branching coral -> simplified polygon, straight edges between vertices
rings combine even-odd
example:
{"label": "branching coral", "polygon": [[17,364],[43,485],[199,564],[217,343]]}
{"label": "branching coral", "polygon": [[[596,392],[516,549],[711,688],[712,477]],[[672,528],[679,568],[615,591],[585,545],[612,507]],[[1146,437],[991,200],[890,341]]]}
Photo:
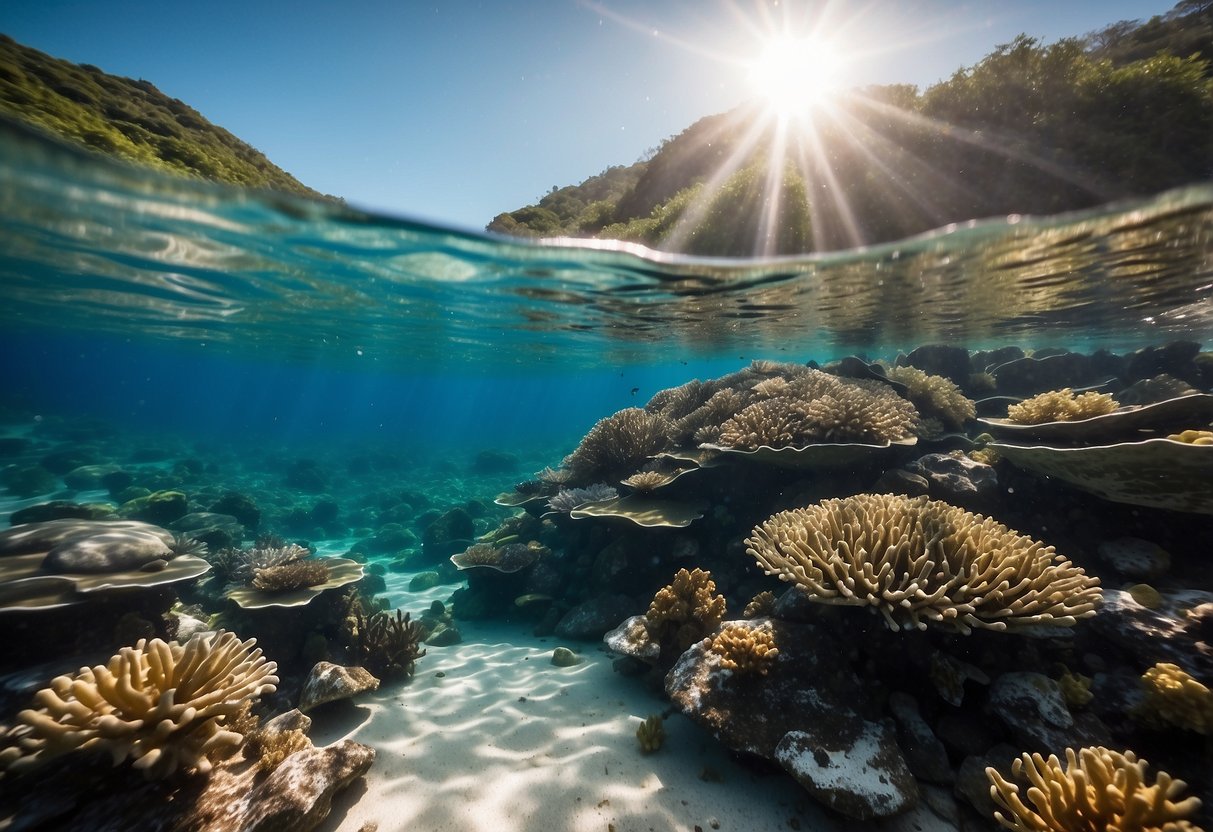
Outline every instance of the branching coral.
{"label": "branching coral", "polygon": [[770,591],[762,591],[757,594],[748,602],[743,611],[743,617],[747,619],[769,616],[773,614],[776,602],[776,598],[774,593]]}
{"label": "branching coral", "polygon": [[256,569],[251,584],[254,589],[266,592],[287,592],[319,585],[329,580],[331,573],[329,566],[320,560],[299,560],[279,565]]}
{"label": "branching coral", "polygon": [[925,630],[929,622],[967,634],[974,627],[994,629],[1037,623],[1072,626],[1078,619],[1093,616],[1100,597],[1099,582],[1044,545],[1009,529],[998,522],[928,498],[863,494],[848,498],[826,500],[811,507],[780,512],[755,528],[746,542],[747,550],[768,573],[799,586],[816,602],[869,607],[879,612],[892,630],[914,627]]}
{"label": "branching coral", "polygon": [[426,650],[420,646],[427,634],[426,627],[410,619],[410,614],[396,610],[395,617],[381,610],[365,619],[359,602],[355,601],[351,620],[347,619],[352,643],[351,647],[357,664],[381,679],[410,677],[414,674],[416,660],[426,655]]}
{"label": "branching coral", "polygon": [[549,499],[547,506],[550,510],[563,513],[567,513],[582,504],[613,499],[618,495],[616,489],[609,485],[602,483],[596,483],[584,488],[571,488],[563,489]]}
{"label": "branching coral", "polygon": [[1076,395],[1069,387],[1056,391],[1045,392],[1009,407],[1007,418],[1012,422],[1020,424],[1033,425],[1059,421],[1073,421],[1086,419],[1111,413],[1118,407],[1117,401],[1109,394],[1088,392]]}
{"label": "branching coral", "polygon": [[726,612],[726,603],[723,595],[715,595],[715,583],[711,580],[710,573],[696,568],[690,572],[684,568],[677,572],[672,583],[656,593],[645,616],[646,626],[652,639],[662,645],[663,653],[671,646],[681,653],[718,627]]}
{"label": "branching coral", "polygon": [[1193,731],[1203,735],[1213,735],[1213,692],[1176,665],[1168,663],[1158,663],[1145,672],[1141,679],[1146,698],[1134,711],[1134,715],[1149,725],[1160,728],[1174,727]]}
{"label": "branching coral", "polygon": [[815,441],[880,443],[904,439],[912,436],[919,420],[914,406],[894,393],[886,386],[876,383],[853,382],[830,393],[818,397],[808,404],[805,413],[809,436]]}
{"label": "branching coral", "polygon": [[1159,771],[1154,785],[1147,785],[1147,762],[1138,760],[1131,750],[1120,754],[1099,746],[1079,750],[1066,749],[1066,766],[1053,754],[1046,760],[1039,754],[1024,754],[1012,763],[1012,776],[1025,776],[1030,785],[1026,792],[1031,808],[1021,800],[1019,785],[1004,779],[993,767],[985,769],[991,784],[990,795],[1002,811],[995,811],[996,821],[1014,832],[1200,832],[1189,820],[1201,804],[1196,797],[1178,799],[1187,784]]}
{"label": "branching coral", "polygon": [[739,675],[759,674],[765,675],[779,653],[775,643],[773,634],[769,628],[732,625],[723,627],[712,639],[705,639],[706,648],[719,656],[720,666]]}
{"label": "branching coral", "polygon": [[121,649],[106,665],[80,669],[74,676],[58,676],[34,697],[38,710],[24,710],[17,716],[21,724],[8,733],[16,743],[0,753],[0,767],[12,773],[20,773],[73,749],[104,748],[111,753],[115,765],[128,758],[150,778],[163,778],[180,769],[192,769],[205,774],[213,767],[209,756],[241,746],[244,736],[231,730],[246,701],[276,691],[276,664],[265,659],[253,640],[241,641],[234,633],[196,634],[185,646],[156,639]]}
{"label": "branching coral", "polygon": [[662,718],[660,715],[652,715],[645,719],[638,728],[636,734],[642,753],[647,754],[655,753],[662,747],[665,737]]}
{"label": "branching coral", "polygon": [[926,416],[939,418],[947,428],[958,429],[967,421],[976,418],[976,404],[964,395],[960,388],[948,378],[930,374],[911,366],[891,368],[887,374],[888,378],[906,385],[910,401]]}
{"label": "branching coral", "polygon": [[621,481],[623,485],[628,486],[638,493],[645,494],[650,493],[670,483],[673,479],[670,475],[657,471],[641,471]]}
{"label": "branching coral", "polygon": [[582,440],[574,452],[564,459],[563,466],[571,472],[571,483],[586,483],[601,480],[614,480],[635,470],[651,456],[665,449],[669,444],[672,425],[667,419],[638,408],[627,408],[598,421]]}

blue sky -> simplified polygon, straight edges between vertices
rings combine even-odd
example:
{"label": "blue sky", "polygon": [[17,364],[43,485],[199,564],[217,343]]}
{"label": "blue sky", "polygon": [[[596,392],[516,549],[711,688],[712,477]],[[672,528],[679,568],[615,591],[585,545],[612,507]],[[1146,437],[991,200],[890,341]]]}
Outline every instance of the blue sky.
{"label": "blue sky", "polygon": [[782,2],[747,0],[534,0],[334,3],[311,0],[181,3],[170,0],[11,0],[0,5],[0,31],[50,54],[126,76],[147,79],[267,154],[269,158],[313,188],[344,197],[355,206],[467,228],[481,228],[496,214],[534,201],[554,185],[573,184],[613,164],[627,164],[704,115],[726,111],[754,94],[743,66],[758,53],[762,37],[787,20],[797,27],[814,20],[837,35],[851,58],[847,81],[854,84],[910,82],[926,87],[1023,32],[1049,41],[1090,31],[1117,20],[1146,18],[1167,11],[1174,2],[1105,0]]}

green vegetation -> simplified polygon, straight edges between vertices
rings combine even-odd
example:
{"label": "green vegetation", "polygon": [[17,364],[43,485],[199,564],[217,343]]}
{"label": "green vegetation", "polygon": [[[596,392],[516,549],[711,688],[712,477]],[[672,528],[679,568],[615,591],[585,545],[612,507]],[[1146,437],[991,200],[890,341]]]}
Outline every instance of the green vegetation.
{"label": "green vegetation", "polygon": [[1213,170],[1213,1],[1185,0],[1166,15],[1144,22],[1120,22],[1085,37],[1044,44],[1025,35],[997,48],[979,63],[922,92],[909,84],[860,89],[787,139],[785,153],[775,155],[776,125],[749,106],[700,120],[634,166],[613,169],[578,186],[554,189],[537,204],[496,217],[488,227],[490,231],[533,236],[573,235],[617,238],[695,254],[793,253],[893,240],[953,222],[1012,213],[1044,214],[1095,206],[1112,199],[1143,195],[1210,178]]}
{"label": "green vegetation", "polygon": [[149,82],[110,75],[93,66],[73,64],[21,45],[0,34],[0,114],[43,129],[73,143],[167,171],[222,182],[312,196],[322,196],[271,163],[262,153],[210,122],[181,101],[168,97]]}

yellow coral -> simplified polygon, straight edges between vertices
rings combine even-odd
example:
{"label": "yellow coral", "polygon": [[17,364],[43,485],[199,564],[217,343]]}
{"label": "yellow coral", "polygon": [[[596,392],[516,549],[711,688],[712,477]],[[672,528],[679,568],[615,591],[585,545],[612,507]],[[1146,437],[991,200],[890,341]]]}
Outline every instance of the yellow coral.
{"label": "yellow coral", "polygon": [[1144,722],[1160,728],[1173,727],[1190,730],[1203,735],[1213,735],[1213,692],[1176,665],[1168,663],[1157,663],[1142,676],[1142,684],[1147,698],[1133,713]]}
{"label": "yellow coral", "polygon": [[663,746],[665,735],[661,715],[651,715],[643,721],[637,730],[636,734],[642,753],[649,754],[656,752]]}
{"label": "yellow coral", "polygon": [[651,636],[664,646],[672,643],[681,653],[718,627],[726,611],[726,603],[723,595],[714,595],[716,589],[709,572],[697,569],[689,571],[684,568],[679,570],[672,583],[656,593],[645,616],[647,627]]}
{"label": "yellow coral", "polygon": [[1120,754],[1099,746],[1079,750],[1066,749],[1066,768],[1054,754],[1046,760],[1039,754],[1024,754],[1012,763],[1014,777],[1025,776],[1031,785],[1025,794],[1033,807],[1028,806],[1020,799],[1020,786],[1006,780],[992,767],[985,769],[991,784],[990,795],[1002,811],[995,811],[995,820],[1013,832],[1174,832],[1200,832],[1188,819],[1200,808],[1200,800],[1194,797],[1177,800],[1187,784],[1159,771],[1154,785],[1146,785],[1146,761],[1138,761],[1131,750]]}
{"label": "yellow coral", "polygon": [[974,627],[1002,630],[1011,625],[1042,623],[1071,626],[1079,619],[1092,616],[1101,596],[1098,582],[1049,547],[1013,531],[995,521],[925,497],[862,494],[843,499],[830,499],[806,508],[780,512],[753,529],[746,551],[769,573],[801,587],[814,602],[867,607],[879,612],[891,629],[926,628],[928,621],[967,634]]}
{"label": "yellow coral", "polygon": [[923,415],[937,417],[949,428],[956,429],[976,416],[975,403],[966,397],[958,386],[946,377],[929,374],[915,367],[892,367],[887,374],[888,378],[906,385],[909,399]]}
{"label": "yellow coral", "polygon": [[1092,678],[1079,674],[1073,674],[1067,671],[1058,679],[1058,683],[1067,705],[1071,707],[1083,707],[1090,703],[1093,697],[1091,690]]}
{"label": "yellow coral", "polygon": [[755,595],[745,607],[743,613],[743,617],[748,619],[769,616],[773,614],[776,602],[776,597],[774,593],[770,591],[762,591]]}
{"label": "yellow coral", "polygon": [[1167,439],[1194,445],[1206,446],[1213,445],[1213,431],[1189,429],[1176,434],[1167,435]]}
{"label": "yellow coral", "polygon": [[39,710],[24,710],[17,716],[21,724],[8,733],[15,744],[0,753],[0,769],[18,774],[54,757],[78,748],[108,748],[116,765],[127,757],[150,778],[162,778],[179,769],[193,769],[205,774],[211,770],[210,755],[241,746],[244,737],[231,729],[244,712],[244,702],[276,690],[276,664],[265,659],[259,649],[253,651],[254,639],[242,642],[234,633],[196,634],[185,646],[156,639],[121,649],[106,665],[82,669],[74,676],[58,676],[34,697]]}
{"label": "yellow coral", "polygon": [[1020,424],[1032,425],[1060,421],[1073,421],[1086,419],[1110,413],[1118,407],[1117,401],[1109,394],[1088,392],[1077,395],[1069,387],[1056,391],[1046,392],[1025,400],[1008,408],[1008,420]]}
{"label": "yellow coral", "polygon": [[1154,610],[1158,609],[1162,606],[1163,600],[1161,595],[1158,590],[1148,584],[1134,584],[1126,590],[1136,603],[1148,609]]}
{"label": "yellow coral", "polygon": [[713,639],[705,639],[707,649],[719,656],[720,666],[739,675],[754,674],[765,675],[779,653],[771,630],[767,627],[751,627],[740,625],[725,626]]}

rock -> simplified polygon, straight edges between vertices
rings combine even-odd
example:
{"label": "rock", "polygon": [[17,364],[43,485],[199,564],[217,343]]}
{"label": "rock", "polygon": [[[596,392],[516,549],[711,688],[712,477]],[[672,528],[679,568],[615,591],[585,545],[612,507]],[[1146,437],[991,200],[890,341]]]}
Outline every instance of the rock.
{"label": "rock", "polygon": [[97,520],[114,515],[112,506],[101,504],[80,504],[67,501],[58,500],[26,507],[12,513],[10,523],[15,526],[30,523],[37,523],[61,519],[82,519]]}
{"label": "rock", "polygon": [[418,592],[427,590],[439,585],[441,581],[439,573],[435,571],[424,571],[416,574],[410,581],[408,588],[410,592]]}
{"label": "rock", "polygon": [[836,810],[857,818],[882,817],[911,807],[916,795],[914,782],[894,738],[892,725],[867,722],[856,711],[874,709],[869,691],[849,669],[844,648],[828,631],[810,624],[767,619],[727,622],[730,627],[769,627],[780,651],[764,677],[737,675],[720,667],[720,657],[700,641],[682,654],[665,678],[665,688],[675,705],[732,750],[778,761],[818,798]]}
{"label": "rock", "polygon": [[367,746],[347,739],[324,748],[308,748],[292,754],[259,783],[252,778],[233,778],[225,783],[222,779],[203,793],[193,813],[197,820],[178,827],[208,832],[280,832],[287,830],[302,832],[316,828],[330,813],[333,796],[367,771],[375,758],[375,750]]}
{"label": "rock", "polygon": [[961,821],[960,808],[951,790],[940,786],[920,783],[919,787],[921,800],[938,817],[951,825],[953,829],[958,829]]}
{"label": "rock", "polygon": [[551,660],[551,664],[558,667],[570,667],[579,664],[582,660],[574,651],[566,647],[558,647],[554,649]]}
{"label": "rock", "polygon": [[960,386],[966,386],[972,370],[968,351],[962,348],[939,344],[920,346],[903,358],[898,360],[898,366],[912,366],[930,374],[944,376]]}
{"label": "rock", "polygon": [[414,533],[396,523],[388,523],[383,526],[371,537],[357,542],[353,548],[357,551],[365,551],[375,553],[383,553],[396,552],[416,546],[418,539]]}
{"label": "rock", "polygon": [[208,623],[204,620],[187,613],[177,613],[177,626],[175,638],[176,641],[183,644],[187,642],[190,638],[199,633],[206,633],[211,629]]}
{"label": "rock", "polygon": [[245,527],[234,516],[210,512],[192,512],[168,524],[167,528],[207,544],[213,552],[239,545],[245,533]]}
{"label": "rock", "polygon": [[1200,381],[1194,361],[1202,346],[1197,342],[1189,341],[1176,341],[1160,346],[1148,346],[1126,356],[1125,377],[1130,381],[1151,378],[1161,373],[1191,383]]}
{"label": "rock", "polygon": [[934,730],[937,736],[954,755],[960,758],[982,754],[996,742],[1001,735],[993,730],[997,725],[992,725],[990,720],[976,713],[964,712],[944,714],[936,723]]}
{"label": "rock", "polygon": [[815,722],[806,730],[788,731],[775,748],[774,758],[822,804],[850,818],[862,821],[895,815],[916,806],[918,798],[917,785],[898,748],[891,722],[874,723],[856,718]]}
{"label": "rock", "polygon": [[874,493],[899,494],[912,497],[925,495],[929,493],[930,485],[927,479],[922,475],[899,468],[888,470],[881,474],[870,490]]}
{"label": "rock", "polygon": [[997,381],[997,393],[1004,395],[1031,396],[1041,392],[1078,387],[1105,380],[1098,377],[1099,370],[1087,356],[1075,353],[1064,353],[1043,358],[1025,357],[995,367],[992,371]]}
{"label": "rock", "polygon": [[471,466],[473,472],[479,474],[503,474],[515,472],[521,464],[518,457],[511,453],[492,450],[483,450],[477,454]]}
{"label": "rock", "polygon": [[605,634],[603,641],[611,652],[622,656],[637,659],[652,666],[660,657],[660,644],[653,640],[649,633],[644,614],[628,617],[617,627]]}
{"label": "rock", "polygon": [[1068,744],[1069,733],[1065,730],[1074,727],[1074,720],[1067,706],[1059,684],[1043,674],[1031,672],[1009,672],[995,679],[987,697],[986,710],[1003,722],[1024,749],[1062,755]]}
{"label": "rock", "polygon": [[295,461],[288,469],[284,478],[284,484],[288,487],[302,492],[316,494],[325,491],[328,483],[328,477],[317,461],[305,459]]}
{"label": "rock", "polygon": [[108,491],[111,497],[114,497],[125,489],[133,485],[135,478],[133,474],[125,470],[117,469],[103,475],[100,479],[100,485]]}
{"label": "rock", "polygon": [[0,458],[10,458],[20,456],[29,453],[33,446],[33,444],[29,439],[22,437],[5,436],[0,438]]}
{"label": "rock", "polygon": [[376,690],[380,681],[362,667],[344,667],[328,662],[321,662],[316,664],[311,670],[300,695],[299,711],[307,711],[326,703],[352,697],[367,690]]}
{"label": "rock", "polygon": [[162,536],[151,532],[133,529],[100,532],[86,537],[73,538],[57,545],[49,551],[44,562],[44,568],[52,572],[63,573],[107,573],[139,569],[154,561],[170,559],[171,553]]}
{"label": "rock", "polygon": [[92,490],[102,487],[103,478],[120,470],[119,466],[112,464],[95,464],[93,465],[86,465],[75,468],[63,475],[64,483],[70,488],[77,490]]}
{"label": "rock", "polygon": [[0,472],[0,479],[8,491],[19,498],[30,498],[56,490],[58,482],[52,473],[40,465],[9,465]]}
{"label": "rock", "polygon": [[928,480],[930,494],[932,498],[967,507],[985,503],[998,496],[997,475],[993,467],[976,461],[962,455],[958,456],[937,453],[925,455],[906,466],[907,470]]}
{"label": "rock", "polygon": [[1008,346],[992,350],[976,351],[970,357],[971,367],[977,372],[984,372],[999,365],[1024,357],[1025,353],[1019,346]]}
{"label": "rock", "polygon": [[[993,813],[997,808],[989,794],[990,782],[985,772],[990,763],[984,756],[969,756],[963,760],[958,770],[955,787],[955,793],[969,803],[978,813],[987,818],[993,818]],[[1008,773],[1003,771],[1004,776]]]}
{"label": "rock", "polygon": [[83,447],[75,447],[58,450],[43,456],[40,461],[41,467],[50,472],[62,476],[77,468],[96,463],[96,452],[93,448]]}
{"label": "rock", "polygon": [[463,642],[460,630],[455,625],[442,623],[435,626],[434,628],[424,641],[425,645],[437,647],[450,646]]}
{"label": "rock", "polygon": [[1157,609],[1148,609],[1137,602],[1128,591],[1105,588],[1100,613],[1090,621],[1096,632],[1130,654],[1144,668],[1159,662],[1175,663],[1206,686],[1213,686],[1213,644],[1205,632],[1207,625],[1204,611],[1213,603],[1213,593],[1197,590],[1166,590],[1160,592],[1161,601]]}
{"label": "rock", "polygon": [[1101,559],[1106,562],[1119,574],[1126,578],[1142,581],[1154,580],[1164,575],[1170,570],[1171,562],[1170,554],[1159,546],[1149,541],[1133,537],[1122,537],[1099,543],[1097,551]]}
{"label": "rock", "polygon": [[557,623],[555,632],[560,638],[596,640],[600,639],[619,622],[628,616],[636,607],[635,601],[625,595],[608,595],[591,599],[572,608]]}
{"label": "rock", "polygon": [[931,656],[929,676],[933,686],[943,700],[956,707],[960,707],[964,700],[966,682],[973,681],[982,685],[988,685],[990,680],[987,674],[975,666],[941,651],[935,651]]}
{"label": "rock", "polygon": [[214,513],[232,516],[247,529],[254,530],[260,525],[261,511],[251,498],[236,492],[227,492],[221,496],[219,500],[212,504],[209,510]]}
{"label": "rock", "polygon": [[178,491],[157,491],[146,496],[134,499],[121,505],[118,510],[118,514],[123,517],[161,525],[166,525],[186,515],[188,511],[188,501],[186,495]]}
{"label": "rock", "polygon": [[948,784],[953,783],[954,775],[949,762],[946,748],[920,714],[916,700],[910,695],[900,692],[893,692],[889,698],[889,707],[896,721],[899,745],[904,752],[909,769],[916,777],[933,783]]}
{"label": "rock", "polygon": [[435,561],[464,550],[475,536],[475,528],[473,519],[465,509],[457,507],[450,510],[440,516],[425,528],[422,535],[422,551],[427,559]]}

